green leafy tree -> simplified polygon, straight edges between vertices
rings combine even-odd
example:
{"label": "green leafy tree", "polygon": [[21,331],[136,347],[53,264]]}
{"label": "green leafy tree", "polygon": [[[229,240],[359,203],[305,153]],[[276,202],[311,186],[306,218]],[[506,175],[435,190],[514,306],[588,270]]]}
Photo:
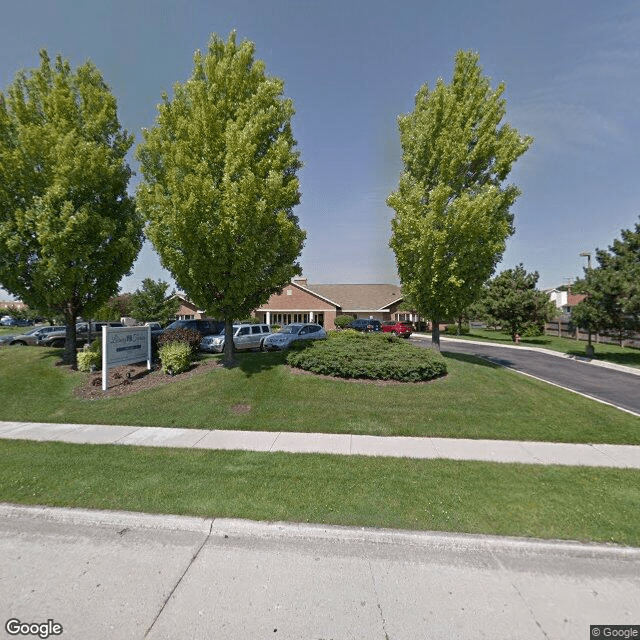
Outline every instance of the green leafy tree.
{"label": "green leafy tree", "polygon": [[187,83],[175,85],[173,99],[164,94],[154,129],[143,131],[144,141],[137,151],[145,180],[137,191],[139,209],[148,220],[147,234],[160,256],[162,263],[172,274],[178,286],[208,315],[226,320],[225,365],[233,365],[232,323],[234,318],[245,317],[279,291],[302,269],[297,262],[306,234],[299,227],[293,209],[300,199],[297,171],[301,166],[291,129],[291,121],[294,111],[292,101],[283,98],[283,81],[266,75],[264,62],[254,60],[254,44],[245,40],[238,46],[233,32],[226,43],[213,34],[205,56],[196,51],[193,72]]}
{"label": "green leafy tree", "polygon": [[622,344],[624,337],[632,332],[640,330],[640,224],[636,222],[635,229],[621,230],[621,238],[615,240],[608,250],[596,250],[597,267],[593,268],[585,268],[585,277],[574,284],[574,291],[587,294],[587,298],[573,308],[572,317],[574,323],[590,332],[599,332],[616,335]]}
{"label": "green leafy tree", "polygon": [[547,294],[536,289],[539,276],[538,272],[527,273],[522,264],[513,269],[507,269],[488,282],[482,293],[479,308],[483,309],[485,318],[491,325],[500,325],[502,329],[510,334],[513,341],[517,341],[515,336],[533,332],[542,332],[544,325],[555,313],[555,306]]}
{"label": "green leafy tree", "polygon": [[95,312],[95,317],[100,320],[117,321],[124,317],[129,317],[132,315],[130,309],[130,300],[131,294],[127,293],[112,296],[112,297],[97,310]]}
{"label": "green leafy tree", "polygon": [[76,367],[76,317],[89,316],[118,291],[118,282],[131,268],[141,246],[142,223],[126,190],[131,173],[124,157],[134,141],[119,125],[115,99],[96,67],[90,61],[72,71],[68,62],[58,56],[53,66],[46,52],[42,50],[40,68],[18,74],[5,95],[0,93],[0,285],[44,315],[62,315],[67,329],[63,361]]}
{"label": "green leafy tree", "polygon": [[414,112],[398,118],[404,168],[397,190],[386,201],[395,210],[390,245],[395,253],[399,276],[404,290],[416,304],[418,312],[433,321],[432,343],[439,348],[439,322],[458,317],[477,298],[483,284],[492,274],[504,251],[506,238],[514,232],[513,217],[509,210],[519,194],[517,186],[504,184],[513,164],[530,146],[532,138],[522,136],[510,125],[500,123],[505,114],[504,85],[500,84],[495,91],[491,89],[489,79],[483,76],[477,53],[459,51],[456,57],[452,82],[448,85],[440,78],[432,91],[425,83],[416,94]]}
{"label": "green leafy tree", "polygon": [[143,280],[142,287],[130,295],[130,315],[141,322],[158,321],[164,325],[174,318],[178,311],[180,306],[180,301],[174,296],[175,292],[167,293],[169,284],[161,280],[155,281],[149,278]]}

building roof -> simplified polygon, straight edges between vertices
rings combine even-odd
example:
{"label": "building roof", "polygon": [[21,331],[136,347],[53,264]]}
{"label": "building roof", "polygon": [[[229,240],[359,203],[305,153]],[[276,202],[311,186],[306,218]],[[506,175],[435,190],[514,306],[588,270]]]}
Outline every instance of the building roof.
{"label": "building roof", "polygon": [[586,296],[585,294],[573,294],[569,293],[567,297],[567,305],[572,307],[578,304],[587,297]]}
{"label": "building roof", "polygon": [[402,298],[400,286],[388,284],[307,284],[305,288],[335,303],[344,311],[370,311],[384,309]]}

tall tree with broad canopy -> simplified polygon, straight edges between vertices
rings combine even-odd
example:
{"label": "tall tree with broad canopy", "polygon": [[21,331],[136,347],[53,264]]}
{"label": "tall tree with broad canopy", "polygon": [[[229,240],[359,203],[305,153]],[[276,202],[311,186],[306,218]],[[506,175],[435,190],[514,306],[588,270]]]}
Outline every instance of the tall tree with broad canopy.
{"label": "tall tree with broad canopy", "polygon": [[616,239],[608,250],[596,250],[596,258],[598,265],[594,268],[585,268],[585,276],[574,284],[573,289],[577,292],[585,293],[587,297],[572,310],[572,320],[579,326],[593,332],[599,332],[617,335],[621,342],[626,333],[640,330],[640,223],[636,223],[635,229],[621,230],[621,239]]}
{"label": "tall tree with broad canopy", "polygon": [[414,112],[398,118],[404,166],[398,189],[388,197],[387,204],[395,210],[390,245],[394,251],[399,275],[403,288],[415,302],[418,312],[433,321],[432,343],[439,349],[439,322],[458,317],[478,296],[482,286],[492,274],[504,251],[506,238],[514,233],[513,217],[509,210],[520,192],[515,185],[503,185],[513,164],[530,146],[533,138],[521,136],[510,124],[500,124],[505,114],[504,83],[493,91],[479,64],[479,55],[461,50],[456,56],[452,82],[448,85],[440,78],[432,91],[426,83],[417,91]]}
{"label": "tall tree with broad canopy", "polygon": [[53,65],[43,49],[40,67],[29,72],[19,72],[5,95],[0,92],[0,285],[44,315],[62,315],[67,329],[63,362],[76,366],[76,320],[79,315],[89,316],[118,291],[118,281],[129,272],[141,246],[143,225],[126,190],[131,174],[124,158],[134,139],[119,125],[115,98],[96,67],[89,61],[72,71],[68,62],[58,55]]}
{"label": "tall tree with broad canopy", "polygon": [[175,291],[167,296],[168,283],[161,280],[155,281],[149,278],[143,280],[142,287],[129,296],[129,310],[132,317],[142,322],[157,321],[163,324],[167,324],[169,320],[174,318],[179,309],[180,305],[178,298],[174,297]]}
{"label": "tall tree with broad canopy", "polygon": [[302,271],[297,261],[306,236],[292,210],[300,202],[299,183],[295,172],[302,166],[291,129],[291,120],[294,113],[292,101],[283,97],[283,81],[265,74],[265,63],[254,59],[254,44],[246,40],[237,46],[235,33],[231,33],[226,43],[213,34],[205,55],[195,52],[193,73],[187,83],[175,85],[172,100],[165,93],[154,128],[143,131],[144,141],[137,151],[145,181],[139,186],[137,197],[139,209],[148,221],[146,233],[179,287],[207,314],[225,320],[225,366],[233,365],[232,321],[247,316]]}
{"label": "tall tree with broad canopy", "polygon": [[491,279],[483,289],[479,299],[486,318],[492,325],[499,325],[511,335],[512,340],[516,342],[516,336],[531,332],[542,332],[545,324],[553,315],[556,307],[547,294],[536,289],[539,276],[537,271],[527,273],[522,264],[513,269],[508,269]]}

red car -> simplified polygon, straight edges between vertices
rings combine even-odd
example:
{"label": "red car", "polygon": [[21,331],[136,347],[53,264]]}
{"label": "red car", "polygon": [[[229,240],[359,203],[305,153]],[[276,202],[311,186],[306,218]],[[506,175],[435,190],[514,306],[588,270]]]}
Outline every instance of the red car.
{"label": "red car", "polygon": [[400,337],[408,338],[412,334],[413,328],[412,323],[406,322],[387,321],[382,323],[382,331],[394,334]]}

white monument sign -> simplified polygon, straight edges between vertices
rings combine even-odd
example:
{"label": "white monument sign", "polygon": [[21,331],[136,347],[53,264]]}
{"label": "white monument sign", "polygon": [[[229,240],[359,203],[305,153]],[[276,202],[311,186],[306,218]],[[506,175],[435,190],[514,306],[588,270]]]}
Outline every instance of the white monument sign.
{"label": "white monument sign", "polygon": [[151,369],[151,327],[116,327],[102,326],[102,390],[107,391],[108,369],[129,364],[147,361],[147,370]]}

